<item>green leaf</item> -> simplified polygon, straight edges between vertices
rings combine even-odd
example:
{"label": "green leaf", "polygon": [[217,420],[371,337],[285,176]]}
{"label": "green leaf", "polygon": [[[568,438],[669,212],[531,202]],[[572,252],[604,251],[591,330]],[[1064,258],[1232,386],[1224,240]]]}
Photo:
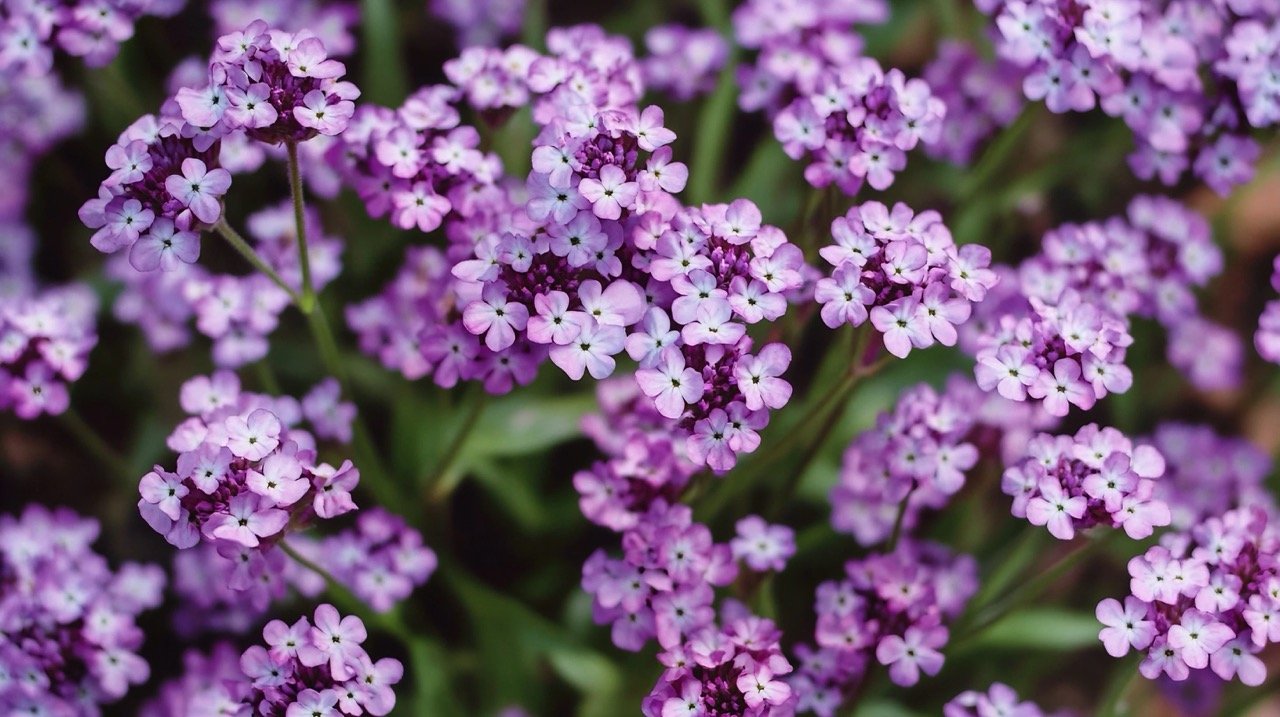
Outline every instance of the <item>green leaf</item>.
{"label": "green leaf", "polygon": [[856,717],[921,717],[920,714],[898,703],[882,699],[867,699],[859,705],[852,714]]}
{"label": "green leaf", "polygon": [[413,691],[404,704],[412,705],[411,713],[421,715],[434,715],[442,717],[453,717],[462,715],[463,711],[452,692],[452,682],[449,670],[448,652],[437,642],[419,637],[409,642],[409,664],[406,671],[411,675]]}
{"label": "green leaf", "polygon": [[463,450],[464,455],[472,458],[522,455],[545,449],[581,435],[580,423],[583,416],[597,408],[596,398],[592,392],[566,396],[536,396],[525,394],[516,394],[489,403]]}
{"label": "green leaf", "polygon": [[967,649],[978,651],[985,649],[1067,652],[1100,645],[1098,634],[1100,626],[1094,615],[1057,608],[1034,608],[1012,614],[989,627],[967,645]]}
{"label": "green leaf", "polygon": [[521,704],[537,714],[546,690],[538,688],[543,680],[541,666],[548,665],[564,681],[583,693],[585,701],[600,704],[614,702],[614,694],[622,683],[622,675],[609,659],[602,654],[578,643],[564,627],[544,617],[518,601],[491,588],[466,574],[459,566],[442,566],[441,575],[467,611],[478,649],[482,674],[489,675],[482,698],[486,707],[494,708],[513,703]]}
{"label": "green leaf", "polygon": [[508,461],[501,465],[489,459],[475,459],[469,465],[477,483],[486,489],[499,506],[527,532],[539,532],[550,524],[545,496],[539,496],[534,488],[535,470],[541,467],[541,463],[528,461]]}

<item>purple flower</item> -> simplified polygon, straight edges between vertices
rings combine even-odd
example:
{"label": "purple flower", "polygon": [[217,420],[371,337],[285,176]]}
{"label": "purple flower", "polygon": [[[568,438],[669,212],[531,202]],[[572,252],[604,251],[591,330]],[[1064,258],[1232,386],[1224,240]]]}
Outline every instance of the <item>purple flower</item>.
{"label": "purple flower", "polygon": [[59,714],[82,714],[123,698],[132,686],[145,682],[149,675],[148,663],[136,654],[144,635],[135,623],[138,614],[161,604],[165,573],[156,567],[126,563],[115,571],[90,547],[99,534],[99,525],[66,509],[51,510],[31,504],[18,517],[0,515],[0,573],[10,576],[0,602],[0,614],[5,615],[0,631],[0,668],[9,678],[0,685],[0,708],[18,711],[36,710]]}
{"label": "purple flower", "polygon": [[730,543],[735,559],[742,560],[753,570],[760,572],[771,571],[782,572],[789,558],[795,554],[795,540],[794,531],[789,527],[778,525],[768,525],[761,517],[752,515],[739,520],[736,525],[736,536]]}
{"label": "purple flower", "polygon": [[686,404],[691,404],[701,398],[704,392],[704,384],[700,373],[686,366],[684,357],[676,348],[668,347],[661,352],[658,362],[653,368],[639,370],[636,374],[637,383],[646,396],[652,397],[660,414],[668,418],[679,419],[684,413]]}

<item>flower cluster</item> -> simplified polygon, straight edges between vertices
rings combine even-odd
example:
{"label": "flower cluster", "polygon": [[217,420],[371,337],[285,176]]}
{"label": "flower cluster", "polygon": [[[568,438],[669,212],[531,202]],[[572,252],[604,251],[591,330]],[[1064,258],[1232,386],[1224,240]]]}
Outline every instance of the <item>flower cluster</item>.
{"label": "flower cluster", "polygon": [[1155,497],[1168,505],[1172,515],[1172,526],[1180,530],[1187,530],[1209,518],[1239,507],[1258,506],[1272,509],[1274,502],[1264,483],[1272,468],[1272,462],[1266,453],[1245,439],[1219,435],[1210,426],[1167,421],[1158,425],[1149,440],[1152,445],[1166,460],[1166,472],[1155,484]]}
{"label": "flower cluster", "polygon": [[[739,574],[738,560],[754,572],[781,570],[795,550],[793,531],[751,515],[739,521],[736,536],[729,544],[716,543],[707,526],[693,521],[690,507],[677,502],[697,467],[683,455],[684,436],[673,420],[662,417],[629,379],[617,378],[600,382],[598,392],[603,413],[584,418],[583,429],[610,458],[573,477],[584,516],[621,534],[622,554],[618,559],[599,549],[584,563],[582,585],[593,597],[593,616],[598,624],[611,623],[614,645],[636,652],[655,637],[662,649],[657,658],[667,669],[642,704],[643,714],[652,717],[680,714],[776,716],[790,715],[794,703],[789,685],[780,678],[792,670],[780,649],[781,635],[772,622],[753,616],[737,602],[724,601],[717,620],[714,587],[729,585]],[[759,579],[746,576],[746,585]]]}
{"label": "flower cluster", "polygon": [[1169,363],[1176,369],[1195,387],[1204,391],[1227,391],[1239,388],[1243,380],[1245,356],[1245,344],[1235,330],[1199,316],[1190,316],[1174,326],[1167,325],[1168,341],[1166,352]]}
{"label": "flower cluster", "polygon": [[[191,340],[190,324],[213,341],[213,360],[219,367],[236,368],[265,357],[269,349],[268,336],[278,327],[279,317],[291,302],[288,293],[261,274],[236,275],[211,273],[200,266],[175,263],[170,271],[151,272],[139,271],[121,257],[108,263],[108,274],[125,285],[112,307],[117,320],[139,327],[154,351],[165,352],[187,346]],[[259,256],[296,291],[302,285],[292,204],[286,202],[250,215],[246,226]],[[342,241],[323,232],[318,212],[309,207],[303,215],[313,284],[319,290],[335,278],[341,270]]]}
{"label": "flower cluster", "polygon": [[87,285],[72,284],[62,287],[45,289],[32,295],[5,300],[0,306],[0,410],[11,411],[19,417],[29,420],[44,414],[55,415],[63,413],[70,404],[68,385],[81,377],[87,368],[89,354],[97,342],[96,324],[97,298]]}
{"label": "flower cluster", "polygon": [[582,513],[588,520],[618,532],[626,531],[636,526],[654,501],[661,500],[674,504],[683,493],[698,467],[685,456],[685,440],[675,429],[674,422],[658,413],[656,407],[641,394],[635,381],[626,376],[601,381],[596,389],[601,413],[590,414],[583,419],[583,432],[594,441],[606,458],[575,474],[572,481],[580,496],[579,504]]}
{"label": "flower cluster", "polygon": [[[62,140],[78,131],[84,125],[85,105],[82,95],[63,87],[55,74],[30,75],[0,71],[0,170],[7,179],[5,192],[0,193],[0,226],[19,220],[25,208],[31,175],[37,159]],[[0,258],[0,274],[8,273],[4,260]]]}
{"label": "flower cluster", "polygon": [[928,84],[922,79],[908,79],[899,69],[884,71],[875,59],[859,58],[836,70],[826,72],[818,79],[816,92],[799,96],[773,118],[774,133],[791,159],[809,158],[803,175],[813,187],[824,188],[833,184],[850,197],[856,195],[865,182],[882,191],[893,183],[895,173],[906,167],[906,153],[922,142],[931,143],[940,138],[946,107],[941,99],[933,95]]}
{"label": "flower cluster", "polygon": [[238,649],[228,641],[216,642],[206,653],[191,648],[184,652],[182,660],[183,671],[180,676],[166,681],[159,686],[158,694],[140,707],[138,713],[139,717],[189,717],[205,705],[214,704],[225,697],[224,685],[242,680]]}
{"label": "flower cluster", "polygon": [[957,326],[969,319],[973,303],[982,300],[998,278],[989,268],[991,251],[979,245],[956,246],[948,229],[934,210],[917,214],[902,202],[891,209],[876,201],[856,206],[832,222],[833,244],[821,248],[820,255],[835,268],[831,276],[818,281],[815,292],[824,323],[833,329],[847,323],[859,327],[868,320],[882,334],[886,350],[903,359],[914,348],[925,348],[937,342],[950,347],[958,340]]}
{"label": "flower cluster", "polygon": [[200,229],[217,223],[222,217],[221,198],[231,186],[231,173],[218,166],[219,135],[183,121],[175,103],[167,103],[159,116],[146,115],[129,126],[106,154],[106,165],[113,171],[100,185],[98,197],[87,201],[78,212],[81,220],[95,232],[90,243],[101,252],[110,253],[128,249],[130,263],[141,272],[196,262],[200,251]]}
{"label": "flower cluster", "polygon": [[845,450],[838,483],[831,489],[832,525],[837,531],[853,535],[861,545],[872,546],[888,539],[901,511],[901,530],[910,534],[925,511],[942,509],[965,484],[967,474],[984,455],[1000,458],[1002,445],[1019,451],[1035,429],[1052,426],[1052,419],[1035,405],[1011,403],[980,391],[971,380],[952,376],[941,393],[925,383],[904,390],[893,409],[878,416],[874,427],[856,436]]}
{"label": "flower cluster", "polygon": [[1238,508],[1208,519],[1184,532],[1164,535],[1161,543],[1129,561],[1130,595],[1120,600],[1106,598],[1097,606],[1097,617],[1104,627],[1098,634],[1109,654],[1120,658],[1132,649],[1146,654],[1138,669],[1146,678],[1155,679],[1163,674],[1175,681],[1186,680],[1192,671],[1209,668],[1224,682],[1235,678],[1252,687],[1264,682],[1267,670],[1256,654],[1269,643],[1280,641],[1280,574],[1276,573],[1280,539],[1267,512],[1259,507]]}
{"label": "flower cluster", "polygon": [[758,515],[749,515],[736,522],[736,537],[729,543],[733,556],[754,572],[781,572],[796,551],[794,530],[784,525],[771,525]]}
{"label": "flower cluster", "polygon": [[1016,692],[1006,684],[995,682],[984,693],[973,690],[966,691],[958,695],[943,707],[943,717],[1044,717],[1045,713],[1034,703],[1020,701]]}
{"label": "flower cluster", "polygon": [[506,114],[526,105],[530,96],[528,84],[529,68],[539,56],[535,51],[522,45],[513,45],[504,49],[475,46],[464,49],[459,56],[444,63],[445,76],[463,93],[469,105],[485,114],[488,119],[499,120],[505,118]]}
{"label": "flower cluster", "polygon": [[519,33],[525,13],[525,0],[430,0],[429,9],[434,15],[447,22],[459,33],[458,42],[465,47],[498,45],[502,39]]}
{"label": "flower cluster", "polygon": [[[241,714],[301,716],[322,715],[386,715],[395,707],[396,698],[393,688],[403,676],[403,665],[392,657],[373,660],[361,646],[368,634],[359,617],[342,615],[330,604],[317,606],[313,623],[304,616],[290,626],[279,620],[270,621],[262,630],[266,646],[254,645],[240,654],[238,675],[222,680],[189,673],[181,682],[185,688],[198,688],[199,709],[209,714]],[[154,715],[174,715],[173,709],[183,702],[174,689],[165,687],[165,702],[152,705]],[[188,662],[225,672],[222,659],[197,660]]]}
{"label": "flower cluster", "polygon": [[182,10],[184,0],[79,0],[56,4],[40,2],[5,2],[0,8],[0,75],[23,73],[34,76],[46,75],[53,70],[54,52],[59,49],[95,67],[105,66],[115,57],[121,44],[133,36],[135,22],[144,15],[171,16]]}
{"label": "flower cluster", "polygon": [[975,376],[978,384],[985,392],[994,390],[1008,400],[1023,401],[1029,397],[1040,401],[1047,412],[1055,416],[1066,416],[1072,404],[1086,411],[1108,393],[1123,393],[1132,386],[1132,373],[1125,364],[1126,349],[1132,342],[1127,318],[1114,312],[1105,301],[1092,302],[1073,289],[1063,289],[1054,300],[1029,297],[1017,288],[1015,278],[1001,294],[987,299],[985,313],[993,319],[976,323],[974,335],[966,344],[976,357]]}
{"label": "flower cluster", "polygon": [[800,646],[800,665],[790,681],[799,698],[798,709],[829,717],[835,714],[847,694],[864,680],[872,658],[886,667],[894,684],[912,686],[924,675],[935,676],[945,662],[941,651],[950,637],[945,623],[959,615],[977,589],[977,564],[970,556],[950,554],[943,546],[906,541],[889,553],[874,554],[846,563],[846,579],[821,583],[816,593],[816,649]]}
{"label": "flower cluster", "polygon": [[404,263],[393,280],[386,285],[380,295],[346,307],[347,323],[358,336],[362,351],[378,358],[382,364],[409,379],[418,379],[430,374],[437,385],[449,389],[462,380],[482,380],[486,391],[496,394],[508,392],[516,385],[532,382],[543,356],[531,353],[518,346],[494,352],[465,328],[460,303],[464,298],[466,285],[452,276],[452,264],[438,248],[426,246],[408,248]]}
{"label": "flower cluster", "polygon": [[[1200,317],[1194,292],[1222,271],[1223,257],[1204,218],[1184,205],[1164,197],[1141,195],[1131,201],[1125,216],[1078,224],[1065,224],[1044,234],[1041,251],[1021,264],[1015,275],[978,309],[975,325],[981,327],[966,345],[978,357],[977,377],[985,390],[994,389],[1010,399],[1042,398],[1053,413],[1064,416],[1070,402],[1086,410],[1107,393],[1123,393],[1131,387],[1132,374],[1124,364],[1129,315],[1155,318],[1168,329],[1170,362],[1183,369],[1197,386],[1207,389],[1235,385],[1240,379],[1241,350],[1235,335]],[[1224,360],[1210,362],[1187,346],[1192,342]]]}
{"label": "flower cluster", "polygon": [[1172,186],[1191,164],[1194,173],[1220,193],[1251,179],[1260,150],[1247,135],[1248,129],[1270,127],[1280,121],[1280,90],[1274,71],[1278,43],[1275,29],[1280,10],[1273,2],[1224,2],[1195,7],[1184,3],[1152,4],[1134,0],[1089,0],[1080,3],[1057,0],[982,0],[977,6],[994,17],[998,30],[997,53],[1027,73],[1022,87],[1028,99],[1043,100],[1052,112],[1087,111],[1099,105],[1108,115],[1122,117],[1133,132],[1138,146],[1129,162],[1136,175],[1147,180],[1155,176]]}
{"label": "flower cluster", "polygon": [[263,20],[270,28],[297,33],[305,29],[320,39],[328,53],[335,56],[349,56],[355,52],[357,43],[354,30],[361,20],[357,3],[311,0],[220,0],[208,4],[208,10],[214,21],[213,34],[218,38],[244,29],[256,20]]}
{"label": "flower cluster", "polygon": [[263,20],[256,20],[241,31],[230,33],[219,38],[209,65],[209,83],[207,87],[181,89],[175,98],[187,122],[212,136],[243,132],[248,138],[268,144],[296,144],[320,135],[336,136],[345,130],[353,115],[359,91],[352,83],[340,80],[345,73],[345,65],[329,57],[323,42],[307,29],[295,34],[269,28]]}
{"label": "flower cluster", "polygon": [[677,24],[652,26],[645,34],[644,42],[648,55],[641,60],[642,77],[647,90],[664,93],[676,100],[685,101],[710,92],[714,88],[718,75],[727,62],[729,51],[727,42],[716,30],[708,28],[696,29]]}
{"label": "flower cluster", "polygon": [[612,641],[621,649],[637,651],[655,636],[664,650],[677,647],[701,629],[711,626],[715,617],[713,587],[728,585],[738,574],[730,545],[715,543],[708,527],[692,521],[692,510],[687,506],[658,500],[653,502],[633,527],[622,533],[623,558],[611,558],[602,550],[598,550],[584,563],[582,587],[593,596],[593,616],[597,624],[612,624]]}
{"label": "flower cluster", "polygon": [[946,112],[938,139],[923,148],[927,155],[959,165],[967,165],[972,161],[979,147],[999,130],[1009,125],[1016,119],[1024,104],[1020,90],[1022,72],[1019,67],[1002,58],[986,61],[971,44],[946,39],[940,45],[937,56],[924,70],[923,78],[945,105]]}
{"label": "flower cluster", "polygon": [[1012,514],[1039,526],[1046,526],[1052,535],[1062,540],[1071,540],[1077,531],[1100,525],[1122,528],[1133,539],[1143,539],[1153,534],[1155,528],[1171,524],[1171,510],[1165,502],[1154,497],[1156,481],[1165,472],[1165,458],[1152,446],[1134,443],[1115,429],[1088,424],[1073,436],[1040,434],[1027,443],[1025,457],[1007,467],[1002,478],[1001,489],[1013,498]]}
{"label": "flower cluster", "polygon": [[553,28],[547,33],[546,44],[549,55],[537,59],[530,68],[528,83],[531,90],[540,96],[534,107],[533,119],[545,129],[540,144],[548,144],[558,139],[566,119],[577,126],[591,125],[591,115],[603,110],[629,108],[639,113],[637,105],[643,93],[642,73],[630,42],[626,37],[607,34],[599,25],[584,24],[569,27]]}
{"label": "flower cluster", "polygon": [[378,506],[361,512],[354,528],[322,539],[315,543],[302,543],[301,552],[310,557],[376,612],[385,612],[410,595],[415,588],[425,583],[437,568],[437,557],[431,549],[424,545],[421,533],[407,525],[402,518]]}
{"label": "flower cluster", "polygon": [[772,621],[751,615],[740,605],[729,603],[722,610],[720,625],[713,624],[699,630],[683,643],[666,650],[659,658],[667,668],[641,706],[644,717],[670,717],[674,715],[703,715],[709,717],[784,717],[794,714],[796,700],[791,686],[784,678],[793,669],[780,648],[781,633]]}
{"label": "flower cluster", "polygon": [[147,663],[137,653],[144,635],[134,621],[140,613],[161,603],[164,579],[162,570],[153,566],[127,564],[115,571],[90,547],[100,533],[97,522],[64,509],[51,510],[32,504],[18,517],[0,516],[0,676],[0,712],[7,714],[38,714],[92,717],[100,713],[99,705],[121,699],[132,685],[144,683],[150,674]]}
{"label": "flower cluster", "polygon": [[169,447],[179,454],[175,472],[158,466],[141,479],[139,510],[150,526],[181,550],[205,541],[217,545],[220,554],[237,564],[229,585],[234,589],[244,589],[255,583],[267,565],[263,555],[287,534],[319,519],[328,519],[356,509],[350,493],[359,481],[359,473],[348,460],[337,467],[317,462],[314,436],[298,427],[303,413],[297,401],[242,391],[236,375],[222,370],[209,377],[199,376],[184,383],[181,394],[182,408],[192,416],[181,423],[168,438]]}
{"label": "flower cluster", "polygon": [[[535,150],[530,217],[549,224],[532,235],[511,233],[480,242],[475,258],[454,267],[454,276],[480,285],[467,292],[476,297],[463,310],[463,325],[493,352],[522,347],[526,356],[544,353],[572,379],[609,377],[623,349],[640,364],[637,380],[663,416],[678,420],[691,434],[689,456],[721,472],[733,467],[738,453],[752,452],[759,443],[753,432],[767,421],[767,409],[781,408],[790,397],[790,385],[779,378],[790,363],[790,352],[781,344],[768,345],[753,354],[745,326],[783,315],[788,294],[803,285],[803,256],[776,228],[762,225],[759,208],[747,200],[671,211],[668,192],[683,185],[654,177],[657,157],[668,175],[675,176],[668,154],[657,149],[642,172],[635,165],[636,150],[665,140],[660,111],[649,107],[640,116],[600,117],[615,133],[600,129],[589,140]],[[640,217],[633,213],[640,205],[657,205]]]}
{"label": "flower cluster", "polygon": [[735,9],[732,18],[735,39],[741,47],[760,51],[753,63],[742,66],[738,71],[739,105],[745,111],[766,110],[771,117],[797,97],[820,94],[827,73],[849,66],[862,56],[865,42],[853,29],[853,25],[883,23],[889,18],[889,5],[881,0],[748,0]]}
{"label": "flower cluster", "polygon": [[[204,543],[174,555],[174,590],[181,600],[173,621],[176,631],[189,636],[200,633],[244,633],[259,623],[273,605],[287,598],[291,591],[312,600],[325,590],[325,578],[275,550],[261,552],[263,568],[253,576],[252,582],[237,588],[231,587],[241,566],[223,556],[216,544]],[[377,612],[387,612],[427,580],[436,568],[436,554],[423,544],[422,534],[406,525],[403,519],[377,507],[361,511],[355,527],[324,537],[302,534],[290,537],[290,547],[326,571]]]}
{"label": "flower cluster", "polygon": [[[286,599],[292,591],[308,599],[319,598],[325,587],[323,579],[306,570],[278,550],[262,551],[262,568],[249,583],[234,589],[230,586],[235,580],[239,565],[223,556],[214,543],[201,543],[189,549],[175,552],[172,565],[173,591],[179,601],[172,620],[173,629],[184,638],[191,639],[203,634],[244,634],[259,626],[273,605]],[[295,547],[310,545],[302,535]]]}
{"label": "flower cluster", "polygon": [[1049,301],[1067,287],[1107,305],[1116,313],[1155,318],[1171,330],[1198,313],[1194,292],[1223,270],[1223,255],[1213,240],[1208,222],[1199,213],[1168,197],[1141,195],[1130,201],[1126,216],[1078,224],[1064,224],[1044,234],[1041,252],[1019,266],[1024,293]]}
{"label": "flower cluster", "polygon": [[496,191],[484,191],[501,175],[501,164],[496,156],[479,151],[480,135],[474,128],[460,123],[460,115],[452,104],[458,90],[447,86],[427,86],[414,93],[397,110],[371,105],[361,105],[335,149],[346,182],[357,191],[371,217],[391,216],[392,223],[401,229],[436,230],[452,212],[465,218],[482,209]]}

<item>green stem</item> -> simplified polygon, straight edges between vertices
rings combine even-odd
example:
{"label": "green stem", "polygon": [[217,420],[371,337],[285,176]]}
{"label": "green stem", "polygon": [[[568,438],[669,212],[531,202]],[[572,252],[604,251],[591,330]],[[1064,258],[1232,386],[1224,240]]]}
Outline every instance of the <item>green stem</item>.
{"label": "green stem", "polygon": [[1102,537],[1078,542],[1073,548],[1044,570],[1031,579],[1024,582],[1003,597],[988,606],[975,606],[976,611],[972,624],[966,628],[958,629],[952,644],[952,650],[958,650],[962,644],[971,640],[987,628],[995,624],[1012,612],[1026,605],[1038,597],[1065,573],[1096,552],[1107,542],[1114,531]]}
{"label": "green stem", "polygon": [[909,502],[915,490],[914,484],[900,503],[897,513],[887,545],[887,553],[893,553],[896,549],[901,537]]}
{"label": "green stem", "polygon": [[408,78],[402,61],[401,29],[398,25],[394,0],[361,0],[362,49],[364,53],[364,68],[361,86],[365,100],[388,106],[395,106],[403,100],[408,90]]}
{"label": "green stem", "polygon": [[75,437],[82,447],[104,466],[108,468],[126,483],[138,479],[128,462],[107,443],[80,415],[73,407],[70,406],[58,417],[64,428]]}
{"label": "green stem", "polygon": [[431,492],[430,497],[431,501],[437,503],[447,498],[457,484],[456,480],[448,480],[449,472],[461,454],[467,440],[474,430],[486,405],[486,393],[479,393],[471,402],[471,406],[462,425],[434,470],[426,478],[423,483]]}
{"label": "green stem", "polygon": [[326,582],[326,591],[335,604],[344,612],[357,614],[365,621],[374,625],[383,631],[406,642],[411,634],[395,610],[384,613],[375,611],[326,569],[303,555],[286,541],[282,540],[277,543],[283,552],[302,567],[320,576]]}
{"label": "green stem", "polygon": [[[402,507],[406,510],[410,510],[411,503],[407,502],[399,489],[390,478],[380,458],[379,452],[361,416],[357,411],[353,424],[353,446],[364,483],[370,490],[379,504]],[[313,311],[305,315],[322,362],[327,372],[339,382],[344,396],[352,397],[347,372],[323,308],[317,303]]]}
{"label": "green stem", "polygon": [[212,228],[221,236],[256,269],[266,276],[287,293],[293,303],[300,304],[300,297],[273,268],[269,266],[249,243],[227,223],[225,217],[221,217]]}
{"label": "green stem", "polygon": [[[883,361],[863,366],[862,360],[870,332],[868,324],[860,328],[854,335],[853,361],[845,376],[835,388],[829,391],[811,407],[795,426],[790,429],[784,438],[759,455],[742,473],[725,482],[707,496],[705,501],[697,507],[698,521],[706,523],[713,519],[726,507],[733,498],[749,488],[774,465],[775,460],[786,455],[789,450],[798,443],[808,447],[799,467],[783,481],[773,497],[771,511],[778,510],[799,485],[804,473],[816,458],[823,443],[837,424],[838,416],[830,414],[843,408],[845,401],[864,379],[874,374],[884,365]],[[815,434],[814,425],[825,419],[821,427]]]}
{"label": "green stem", "polygon": [[1014,122],[1000,133],[988,147],[958,189],[956,201],[957,205],[969,204],[997,173],[1021,143],[1023,139],[1040,115],[1041,103],[1028,103]]}
{"label": "green stem", "polygon": [[288,167],[289,181],[295,221],[295,229],[301,273],[301,296],[297,306],[305,314],[310,314],[315,307],[316,299],[311,274],[309,253],[306,235],[304,197],[296,143],[287,141]]}
{"label": "green stem", "polygon": [[257,376],[258,382],[263,390],[270,395],[282,395],[282,390],[277,378],[268,361],[264,358],[254,364],[254,369]]}
{"label": "green stem", "polygon": [[522,25],[521,37],[523,44],[536,50],[541,50],[545,48],[546,36],[548,27],[547,0],[526,0],[524,12],[524,19]]}
{"label": "green stem", "polygon": [[[731,135],[737,99],[736,74],[740,51],[736,44],[731,44],[730,56],[720,74],[715,90],[706,100],[699,115],[690,164],[690,175],[687,187],[690,204],[699,204],[714,198],[716,184],[720,176],[726,148]],[[697,5],[705,23],[727,34],[731,32],[729,13],[725,0],[700,0]]]}
{"label": "green stem", "polygon": [[1138,660],[1131,657],[1120,663],[1116,668],[1116,677],[1112,679],[1105,692],[1100,699],[1099,706],[1095,713],[1099,717],[1121,717],[1129,712],[1125,698],[1138,674],[1137,664]]}

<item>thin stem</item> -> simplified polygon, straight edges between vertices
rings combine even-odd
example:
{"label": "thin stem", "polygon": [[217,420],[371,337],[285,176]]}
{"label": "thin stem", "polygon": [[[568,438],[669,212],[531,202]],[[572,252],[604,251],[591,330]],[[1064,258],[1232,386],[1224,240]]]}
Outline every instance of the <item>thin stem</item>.
{"label": "thin stem", "polygon": [[264,358],[254,364],[254,369],[258,379],[258,383],[265,392],[271,395],[282,395],[282,390],[277,378],[268,361]]}
{"label": "thin stem", "polygon": [[305,314],[310,314],[314,308],[316,303],[315,292],[311,276],[310,260],[306,236],[304,197],[296,143],[287,141],[288,167],[289,180],[295,221],[295,229],[301,273],[301,296],[297,306]]}
{"label": "thin stem", "polygon": [[[705,523],[712,519],[729,504],[731,499],[750,487],[779,458],[785,455],[797,443],[809,446],[800,464],[780,485],[773,497],[771,511],[778,511],[799,484],[805,472],[816,458],[822,445],[837,424],[836,416],[830,415],[832,411],[840,409],[864,379],[876,373],[886,362],[881,360],[869,365],[862,364],[869,334],[869,325],[864,325],[854,335],[853,361],[846,375],[836,387],[821,398],[781,440],[759,455],[742,474],[722,485],[708,496],[705,502],[698,506],[698,520]],[[816,434],[813,430],[815,423],[825,420]]]}
{"label": "thin stem", "polygon": [[[724,161],[725,151],[733,129],[732,121],[737,99],[736,74],[740,51],[735,44],[731,49],[729,58],[720,74],[715,90],[705,101],[698,117],[698,132],[694,140],[689,179],[687,186],[691,203],[696,204],[711,201]],[[730,29],[729,11],[725,0],[702,0],[696,4],[706,24],[727,33]]]}
{"label": "thin stem", "polygon": [[993,625],[1017,609],[1024,606],[1034,600],[1057,581],[1063,574],[1100,549],[1115,532],[1111,531],[1108,535],[1091,540],[1080,541],[1069,551],[1048,567],[1032,578],[1024,582],[1003,597],[988,606],[975,606],[977,610],[973,622],[967,629],[957,630],[957,635],[953,642],[953,650],[958,650],[960,645],[971,640],[987,628]]}
{"label": "thin stem", "polygon": [[[353,420],[353,446],[364,481],[380,504],[402,506],[404,510],[412,510],[411,504],[405,501],[401,491],[390,478],[382,462],[377,448],[359,412]],[[322,362],[327,372],[339,382],[344,396],[351,397],[348,376],[335,339],[323,309],[318,303],[311,312],[305,315]]]}
{"label": "thin stem", "polygon": [[909,502],[915,490],[914,484],[903,498],[899,506],[891,534],[888,541],[887,548],[887,553],[893,553],[898,545],[904,524]]}
{"label": "thin stem", "polygon": [[1099,717],[1119,717],[1128,713],[1126,697],[1138,673],[1137,660],[1131,658],[1122,662],[1116,667],[1117,673],[1100,699],[1099,706],[1095,713]]}
{"label": "thin stem", "polygon": [[462,453],[463,448],[477,424],[486,404],[486,393],[480,392],[471,402],[470,408],[461,426],[434,470],[428,475],[423,484],[431,491],[430,500],[436,504],[447,498],[458,482],[446,480],[452,467]]}
{"label": "thin stem", "polygon": [[326,582],[326,591],[334,602],[345,612],[358,614],[367,622],[374,624],[384,631],[403,640],[408,640],[410,633],[395,611],[382,613],[373,609],[326,569],[302,554],[286,541],[280,540],[277,544],[283,552],[302,567],[320,576]]}
{"label": "thin stem", "polygon": [[109,469],[125,482],[133,481],[138,478],[133,472],[127,460],[117,452],[87,423],[73,407],[70,406],[58,417],[64,428],[75,437],[82,447],[100,463]]}
{"label": "thin stem", "polygon": [[363,64],[363,80],[360,84],[364,99],[385,106],[397,106],[404,98],[409,86],[406,70],[402,61],[402,28],[398,26],[394,0],[361,0],[361,17]]}
{"label": "thin stem", "polygon": [[1029,103],[1013,123],[1003,130],[996,140],[990,144],[969,173],[966,181],[961,184],[957,196],[957,204],[962,206],[970,202],[986,185],[1013,153],[1040,115],[1040,103]]}
{"label": "thin stem", "polygon": [[293,290],[275,270],[267,264],[251,245],[237,232],[229,225],[223,216],[212,228],[220,235],[256,269],[266,276],[287,293],[293,303],[300,304],[300,298],[297,292]]}

